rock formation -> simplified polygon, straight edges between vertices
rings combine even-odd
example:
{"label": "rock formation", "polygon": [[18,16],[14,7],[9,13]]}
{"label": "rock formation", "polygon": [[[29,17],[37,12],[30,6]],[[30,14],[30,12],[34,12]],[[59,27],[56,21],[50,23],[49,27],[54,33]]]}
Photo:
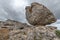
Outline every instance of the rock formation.
{"label": "rock formation", "polygon": [[[54,22],[57,20],[55,19],[54,15],[49,11],[49,9],[46,8],[45,6],[42,5],[42,4],[39,4],[39,3],[32,3],[30,8],[30,6],[26,7],[26,17],[29,23],[33,25],[29,25],[25,23],[22,23],[14,20],[10,20],[9,18],[8,20],[5,21],[0,21],[0,40],[60,40],[60,36],[59,37],[57,35],[60,35],[60,31],[56,31],[57,30],[57,27],[53,27],[53,26],[44,26],[48,24],[50,24]],[[55,31],[57,32],[55,33]],[[41,5],[42,5],[42,6]],[[58,34],[59,33],[59,34]],[[57,35],[56,34],[57,34]]]}
{"label": "rock formation", "polygon": [[32,6],[28,6],[24,9],[26,9],[26,18],[29,23],[33,25],[45,25],[50,24],[56,22],[56,19],[53,14],[48,8],[41,4],[35,2],[30,5]]}
{"label": "rock formation", "polygon": [[11,20],[6,21],[8,20],[4,21],[5,22],[1,21],[0,24],[0,40],[59,40],[60,38],[59,39],[55,33],[55,30],[57,30],[57,28],[52,26],[39,26],[41,25],[36,26],[32,26],[25,24],[27,23],[22,23],[17,21]]}
{"label": "rock formation", "polygon": [[8,19],[9,20],[7,20],[4,22],[1,21],[0,24],[1,28],[7,28],[11,30],[16,29],[22,29],[30,26],[25,23],[22,23],[17,21]]}

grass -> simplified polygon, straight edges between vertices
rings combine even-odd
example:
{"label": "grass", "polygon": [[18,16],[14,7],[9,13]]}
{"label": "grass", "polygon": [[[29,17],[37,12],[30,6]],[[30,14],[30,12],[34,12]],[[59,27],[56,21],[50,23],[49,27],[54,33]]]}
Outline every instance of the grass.
{"label": "grass", "polygon": [[60,30],[56,30],[55,32],[58,37],[60,38]]}

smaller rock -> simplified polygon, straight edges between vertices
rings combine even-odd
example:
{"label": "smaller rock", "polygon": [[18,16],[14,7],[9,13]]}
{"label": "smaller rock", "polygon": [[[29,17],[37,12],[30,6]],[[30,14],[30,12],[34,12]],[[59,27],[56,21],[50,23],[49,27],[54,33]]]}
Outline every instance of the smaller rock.
{"label": "smaller rock", "polygon": [[16,29],[23,29],[27,27],[31,27],[25,23],[23,23],[13,20],[7,19],[9,20],[4,21],[6,22],[0,21],[0,28],[7,28],[11,30]]}

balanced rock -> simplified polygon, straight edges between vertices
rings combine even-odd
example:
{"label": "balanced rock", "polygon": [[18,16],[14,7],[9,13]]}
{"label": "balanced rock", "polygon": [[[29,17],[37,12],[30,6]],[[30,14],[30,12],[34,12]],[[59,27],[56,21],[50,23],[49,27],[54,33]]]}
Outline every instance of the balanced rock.
{"label": "balanced rock", "polygon": [[35,25],[45,25],[50,24],[56,22],[56,19],[53,14],[48,8],[41,4],[35,2],[30,5],[32,6],[28,6],[24,9],[26,9],[26,18],[30,24]]}

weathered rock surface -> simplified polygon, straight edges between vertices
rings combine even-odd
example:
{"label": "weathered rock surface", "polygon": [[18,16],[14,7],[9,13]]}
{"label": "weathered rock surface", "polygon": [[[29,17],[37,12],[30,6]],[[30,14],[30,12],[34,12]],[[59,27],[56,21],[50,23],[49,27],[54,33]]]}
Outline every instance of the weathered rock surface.
{"label": "weathered rock surface", "polygon": [[40,26],[32,28],[28,28],[20,30],[14,30],[10,32],[10,40],[54,40],[56,38],[56,34],[53,32],[57,29],[54,29],[54,27]]}
{"label": "weathered rock surface", "polygon": [[22,29],[26,27],[31,27],[25,23],[23,23],[13,20],[7,19],[9,20],[3,21],[5,22],[1,21],[0,22],[0,28],[7,28],[11,30],[16,29]]}
{"label": "weathered rock surface", "polygon": [[26,9],[26,18],[29,23],[33,25],[45,25],[50,24],[56,22],[56,19],[53,14],[48,8],[41,4],[35,2],[30,5],[32,6],[28,6],[24,9]]}
{"label": "weathered rock surface", "polygon": [[27,25],[27,24],[16,21],[12,20],[7,20],[3,22],[2,20],[0,23],[0,40],[60,40],[60,38],[57,37],[55,33],[55,30],[57,30],[57,28],[52,26],[39,26],[41,25],[33,26]]}
{"label": "weathered rock surface", "polygon": [[3,28],[1,28],[0,31],[0,40],[8,40],[9,38],[9,29]]}

